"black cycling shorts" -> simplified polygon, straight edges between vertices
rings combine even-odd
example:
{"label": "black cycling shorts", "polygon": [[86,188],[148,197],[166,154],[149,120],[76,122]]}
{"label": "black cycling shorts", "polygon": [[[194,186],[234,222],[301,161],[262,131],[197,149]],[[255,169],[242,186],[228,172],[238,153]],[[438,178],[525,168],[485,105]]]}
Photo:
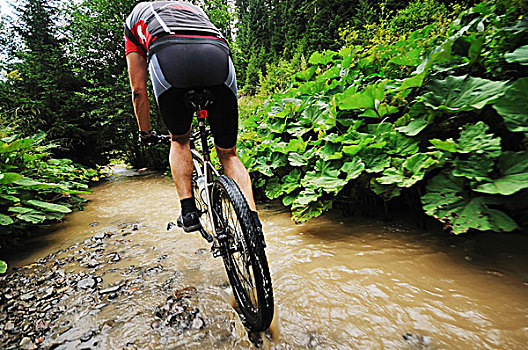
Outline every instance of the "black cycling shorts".
{"label": "black cycling shorts", "polygon": [[216,145],[222,148],[230,148],[235,146],[237,137],[238,123],[238,109],[235,74],[233,65],[228,49],[214,43],[210,40],[170,43],[163,45],[150,57],[149,68],[152,81],[163,120],[170,132],[174,135],[181,135],[187,133],[191,126],[194,110],[186,106],[183,100],[186,93],[190,88],[206,88],[215,94],[215,102],[207,108],[208,112],[208,120]]}

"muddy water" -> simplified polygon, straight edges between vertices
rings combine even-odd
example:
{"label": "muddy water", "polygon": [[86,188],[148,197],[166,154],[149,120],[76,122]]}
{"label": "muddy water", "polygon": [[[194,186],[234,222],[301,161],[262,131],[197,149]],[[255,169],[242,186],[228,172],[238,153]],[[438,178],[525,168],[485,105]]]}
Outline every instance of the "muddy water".
{"label": "muddy water", "polygon": [[[260,210],[268,245],[267,252],[273,279],[278,319],[273,335],[275,340],[264,339],[263,348],[293,349],[524,349],[528,340],[528,240],[520,235],[477,235],[469,237],[454,237],[376,222],[327,216],[303,225],[293,225],[287,212],[263,206]],[[71,215],[51,233],[37,239],[23,252],[18,252],[11,264],[24,266],[49,254],[83,241],[104,230],[117,232],[123,223],[136,223],[137,231],[128,236],[109,239],[107,243],[121,258],[110,267],[98,267],[102,280],[101,288],[118,284],[127,278],[127,271],[141,271],[136,292],[123,295],[96,310],[85,309],[86,294],[71,301],[67,312],[55,323],[70,324],[66,332],[53,327],[53,335],[42,344],[62,344],[57,348],[77,348],[82,335],[91,330],[98,330],[97,343],[82,343],[97,348],[122,348],[133,343],[136,348],[168,348],[225,349],[254,347],[230,304],[230,290],[220,261],[210,256],[206,242],[197,236],[184,234],[179,229],[165,230],[167,222],[176,220],[178,203],[173,184],[166,178],[150,175],[112,181],[95,188],[84,211]],[[152,328],[155,307],[163,303],[173,289],[194,286],[198,292],[194,302],[205,322],[205,328],[198,330],[179,330],[167,325]],[[72,254],[71,250],[60,254]]]}

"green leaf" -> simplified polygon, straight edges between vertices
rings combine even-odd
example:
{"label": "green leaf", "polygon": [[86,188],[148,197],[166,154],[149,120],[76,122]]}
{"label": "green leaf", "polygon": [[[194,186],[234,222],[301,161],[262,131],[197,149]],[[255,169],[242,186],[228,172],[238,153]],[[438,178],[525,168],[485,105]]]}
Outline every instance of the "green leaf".
{"label": "green leaf", "polygon": [[394,91],[400,91],[416,87],[422,87],[426,72],[422,72],[422,73],[414,75],[402,81],[402,82],[399,88]]}
{"label": "green leaf", "polygon": [[466,75],[464,76],[449,76],[444,80],[435,80],[431,82],[426,86],[427,91],[422,97],[423,103],[427,106],[435,110],[440,110],[452,113],[482,108],[486,105],[493,102],[506,92],[506,81],[493,81]]}
{"label": "green leaf", "polygon": [[383,171],[386,168],[390,166],[390,157],[384,152],[380,150],[364,150],[359,153],[361,159],[365,166],[365,171],[369,173],[374,173]]}
{"label": "green leaf", "polygon": [[382,197],[386,200],[389,200],[400,195],[401,191],[401,188],[395,185],[385,185],[377,183],[378,182],[371,181],[370,188],[371,190]]}
{"label": "green leaf", "polygon": [[423,116],[418,118],[411,121],[408,125],[400,127],[397,128],[397,130],[404,134],[408,136],[415,136],[421,132],[429,123],[426,117],[427,116]]}
{"label": "green leaf", "polygon": [[14,196],[2,194],[0,194],[0,198],[2,198],[15,203],[20,202],[20,198]]}
{"label": "green leaf", "polygon": [[467,160],[455,159],[454,164],[453,175],[459,177],[463,177],[474,180],[479,181],[490,180],[488,176],[492,170],[494,162],[493,159],[479,155],[473,155]]}
{"label": "green leaf", "polygon": [[281,187],[281,189],[284,193],[288,194],[290,193],[301,186],[300,182],[301,176],[301,171],[298,169],[293,169],[287,176],[283,178],[283,183]]}
{"label": "green leaf", "polygon": [[326,144],[318,150],[318,153],[320,157],[324,160],[333,160],[340,159],[343,157],[343,153],[341,151],[342,147],[341,144],[337,144],[330,142],[326,142]]}
{"label": "green leaf", "polygon": [[463,153],[469,153],[484,154],[489,157],[496,157],[500,155],[501,151],[500,137],[495,137],[491,134],[485,134],[490,129],[484,122],[480,121],[475,124],[466,125],[460,135],[458,142],[458,152]]}
{"label": "green leaf", "polygon": [[7,267],[8,267],[6,263],[4,261],[0,260],[0,274],[2,274],[6,272],[7,271]]}
{"label": "green leaf", "polygon": [[528,65],[528,45],[525,45],[518,48],[514,51],[511,53],[506,53],[505,56],[506,61],[510,63],[515,62],[517,62],[523,65]]}
{"label": "green leaf", "polygon": [[445,141],[437,139],[433,139],[429,141],[433,146],[435,148],[443,151],[447,151],[453,153],[458,151],[458,149],[456,143],[450,138],[446,140]]}
{"label": "green leaf", "polygon": [[395,154],[402,155],[415,154],[419,149],[418,145],[419,141],[409,137],[403,135],[396,131],[392,131],[385,134],[384,136],[387,140],[386,148],[388,154]]}
{"label": "green leaf", "polygon": [[511,195],[523,189],[528,188],[528,152],[513,152],[507,151],[501,155],[498,162],[498,166],[501,172],[501,177],[488,183],[483,184],[477,187],[474,191],[491,194]]}
{"label": "green leaf", "polygon": [[514,221],[501,211],[489,208],[487,204],[492,204],[494,200],[483,197],[473,197],[464,191],[464,179],[459,177],[455,177],[449,174],[442,173],[433,178],[427,186],[427,192],[422,198],[423,207],[427,214],[436,218],[450,227],[453,233],[458,234],[466,232],[470,229],[475,229],[483,231],[491,230],[499,232],[502,231],[509,232],[514,230],[518,227]]}
{"label": "green leaf", "polygon": [[394,55],[389,61],[389,63],[393,63],[397,65],[412,66],[418,66],[421,62],[420,56],[421,54],[422,48],[415,48],[415,49],[403,51],[398,55]]}
{"label": "green leaf", "polygon": [[348,89],[342,94],[341,94],[337,100],[337,104],[339,108],[343,110],[360,109],[368,109],[377,110],[380,103],[383,101],[385,93],[385,82],[379,82],[379,83],[367,86],[364,90],[357,92],[354,87]]}
{"label": "green leaf", "polygon": [[45,214],[44,213],[33,211],[35,212],[31,212],[20,214],[19,213],[16,217],[20,219],[21,220],[35,224],[41,223],[47,219]]}
{"label": "green leaf", "polygon": [[283,197],[282,201],[285,206],[290,206],[294,202],[297,197],[297,195],[287,195]]}
{"label": "green leaf", "polygon": [[6,143],[2,141],[0,141],[0,154],[13,152],[24,149],[28,149],[33,144],[33,140],[29,139],[20,139],[22,140],[17,140],[11,143]]}
{"label": "green leaf", "polygon": [[332,59],[338,54],[335,52],[330,50],[326,50],[322,52],[315,52],[311,55],[309,59],[309,63],[312,64],[316,65],[317,64],[326,65],[334,60]]}
{"label": "green leaf", "polygon": [[0,214],[0,225],[4,226],[9,225],[13,223],[13,220],[9,216],[2,214]]}
{"label": "green leaf", "polygon": [[303,166],[307,164],[307,160],[306,156],[301,155],[297,153],[293,153],[293,152],[288,155],[288,162],[293,166]]}
{"label": "green leaf", "polygon": [[316,165],[316,171],[307,172],[301,181],[302,185],[308,188],[317,189],[322,189],[328,193],[336,194],[349,182],[345,179],[341,179],[337,176],[339,176],[340,169],[337,169],[334,165],[329,162],[326,162],[322,160],[319,160]]}
{"label": "green leaf", "polygon": [[528,132],[528,98],[526,98],[528,91],[528,78],[520,78],[511,84],[504,95],[500,97],[498,101],[492,107],[503,117],[505,125],[510,131],[517,132]]}
{"label": "green leaf", "polygon": [[340,170],[340,172],[342,172],[346,174],[346,181],[349,181],[358,177],[362,173],[365,168],[365,165],[359,157],[355,157],[352,161],[344,163]]}
{"label": "green leaf", "polygon": [[276,177],[272,177],[274,178],[269,179],[266,184],[265,191],[266,196],[270,199],[274,199],[279,197],[282,193],[282,190],[279,181],[280,180]]}
{"label": "green leaf", "polygon": [[62,188],[62,186],[58,184],[48,183],[36,181],[32,179],[25,177],[23,177],[13,182],[14,184],[25,187],[35,190],[48,189]]}
{"label": "green leaf", "polygon": [[57,204],[54,204],[38,200],[29,200],[25,203],[30,204],[38,208],[42,209],[46,211],[62,213],[70,213],[71,209],[65,206]]}
{"label": "green leaf", "polygon": [[21,175],[17,173],[8,172],[6,173],[0,174],[0,185],[4,185],[12,183],[22,178],[22,175]]}

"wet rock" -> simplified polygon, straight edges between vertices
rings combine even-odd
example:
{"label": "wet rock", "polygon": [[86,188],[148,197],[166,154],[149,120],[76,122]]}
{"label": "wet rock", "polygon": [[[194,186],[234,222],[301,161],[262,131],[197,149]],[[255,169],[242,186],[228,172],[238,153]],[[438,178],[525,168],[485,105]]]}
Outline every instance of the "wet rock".
{"label": "wet rock", "polygon": [[35,329],[38,333],[39,332],[46,330],[50,328],[50,323],[44,320],[40,319],[35,322]]}
{"label": "wet rock", "polygon": [[193,320],[191,328],[197,330],[203,329],[205,327],[205,323],[203,319],[201,317],[197,317]]}
{"label": "wet rock", "polygon": [[206,253],[207,253],[207,249],[203,248],[201,248],[195,251],[196,256],[197,255],[202,255]]}
{"label": "wet rock", "polygon": [[120,290],[121,286],[122,285],[115,285],[117,286],[110,287],[99,291],[100,296],[101,295],[114,293]]}
{"label": "wet rock", "polygon": [[43,293],[39,295],[39,299],[47,299],[51,297],[55,293],[55,289],[52,287],[47,287],[41,292]]}
{"label": "wet rock", "polygon": [[15,324],[13,322],[9,321],[9,323],[8,321],[4,327],[4,331],[5,331],[9,333],[13,332],[13,331],[15,328]]}
{"label": "wet rock", "polygon": [[80,289],[91,289],[95,287],[97,283],[95,279],[91,277],[88,277],[81,280],[77,283],[77,288]]}
{"label": "wet rock", "polygon": [[410,344],[420,349],[427,349],[432,342],[432,341],[431,337],[418,334],[409,333],[405,333],[404,335],[403,333],[403,338]]}
{"label": "wet rock", "polygon": [[102,240],[106,238],[107,236],[106,232],[100,232],[93,236],[94,241],[95,240]]}
{"label": "wet rock", "polygon": [[108,299],[111,300],[115,299],[119,296],[118,295],[117,293],[112,293],[108,294]]}
{"label": "wet rock", "polygon": [[29,293],[27,293],[20,296],[20,300],[24,301],[28,301],[34,298],[35,296],[35,294],[31,292]]}
{"label": "wet rock", "polygon": [[25,337],[20,341],[19,346],[19,348],[22,349],[34,349],[38,348],[36,346],[29,337]]}
{"label": "wet rock", "polygon": [[80,338],[81,342],[86,342],[92,338],[95,334],[95,332],[91,330],[87,332]]}
{"label": "wet rock", "polygon": [[90,226],[94,227],[98,225],[100,223],[96,222],[93,222],[89,224]]}
{"label": "wet rock", "polygon": [[120,256],[118,255],[120,254],[115,253],[111,255],[110,254],[111,259],[110,262],[117,262],[121,260]]}

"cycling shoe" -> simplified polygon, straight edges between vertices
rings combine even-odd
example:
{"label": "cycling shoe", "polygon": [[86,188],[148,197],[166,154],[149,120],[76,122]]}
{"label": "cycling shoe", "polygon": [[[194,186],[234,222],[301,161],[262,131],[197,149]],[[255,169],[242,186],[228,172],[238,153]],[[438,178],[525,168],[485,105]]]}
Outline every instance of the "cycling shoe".
{"label": "cycling shoe", "polygon": [[192,232],[200,230],[201,226],[199,219],[198,213],[196,212],[190,212],[192,213],[188,213],[185,215],[180,215],[177,220],[177,223],[178,227],[182,228],[186,232]]}

